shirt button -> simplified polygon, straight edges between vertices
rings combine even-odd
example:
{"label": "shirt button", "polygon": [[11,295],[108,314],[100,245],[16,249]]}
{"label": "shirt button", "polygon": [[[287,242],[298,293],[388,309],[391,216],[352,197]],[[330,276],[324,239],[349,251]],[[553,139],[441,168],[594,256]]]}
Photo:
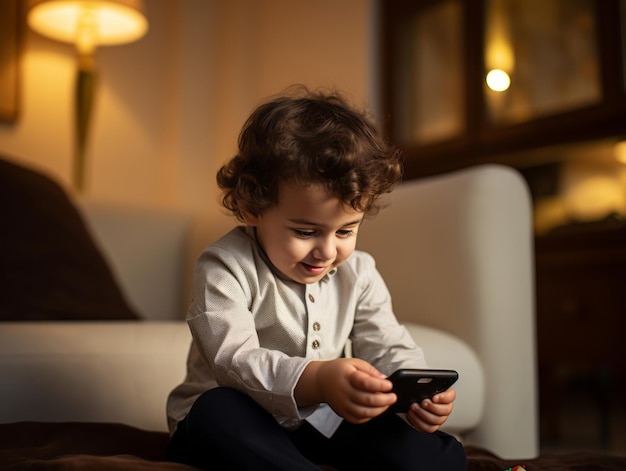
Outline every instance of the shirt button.
{"label": "shirt button", "polygon": [[313,330],[315,331],[319,331],[321,327],[320,323],[316,322],[314,322],[312,326]]}
{"label": "shirt button", "polygon": [[314,303],[315,301],[315,299],[313,295],[311,294],[309,294],[308,297],[310,301]]}
{"label": "shirt button", "polygon": [[314,340],[312,343],[312,348],[315,350],[319,348],[320,346],[320,342],[318,340]]}

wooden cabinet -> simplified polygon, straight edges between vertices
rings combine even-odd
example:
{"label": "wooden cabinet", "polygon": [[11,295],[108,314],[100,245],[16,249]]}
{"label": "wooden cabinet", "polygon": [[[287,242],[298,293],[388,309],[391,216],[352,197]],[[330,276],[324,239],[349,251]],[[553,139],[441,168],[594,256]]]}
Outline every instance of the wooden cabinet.
{"label": "wooden cabinet", "polygon": [[623,388],[626,382],[626,355],[622,347],[626,341],[626,221],[607,224],[597,223],[564,228],[536,239],[537,332],[540,385],[540,412],[542,427],[542,440],[557,441],[563,432],[562,416],[565,412],[562,405],[573,392],[572,388],[583,386],[585,397],[583,404],[594,411],[601,445],[607,447],[610,440],[610,424],[611,408],[623,402]]}
{"label": "wooden cabinet", "polygon": [[[548,146],[614,137],[626,138],[626,93],[623,25],[626,21],[626,0],[552,0],[548,2],[529,2],[522,0],[386,0],[381,3],[381,76],[384,125],[392,141],[405,151],[407,178],[415,178],[487,162],[500,162],[516,167],[529,166],[522,152]],[[509,9],[502,30],[518,32],[511,47],[518,74],[512,77],[510,89],[496,96],[485,85],[489,49],[493,39],[493,11],[505,6]],[[549,13],[554,23],[537,32],[510,23],[517,19],[515,8],[551,8],[556,6],[563,11],[537,12],[530,24],[545,23]],[[498,117],[493,108],[493,100],[500,100],[505,111],[519,106],[520,96],[529,97],[520,118]],[[576,87],[592,87],[587,91],[567,93]],[[539,93],[532,94],[532,89],[548,83]],[[555,95],[565,93],[560,103]],[[514,95],[522,86],[526,89]]]}
{"label": "wooden cabinet", "polygon": [[540,361],[547,363],[573,362],[612,365],[618,367],[626,367],[626,354],[619,348],[626,340],[626,221],[617,221],[609,223],[590,223],[565,227],[536,238],[535,246],[536,256],[536,284],[538,343]]}

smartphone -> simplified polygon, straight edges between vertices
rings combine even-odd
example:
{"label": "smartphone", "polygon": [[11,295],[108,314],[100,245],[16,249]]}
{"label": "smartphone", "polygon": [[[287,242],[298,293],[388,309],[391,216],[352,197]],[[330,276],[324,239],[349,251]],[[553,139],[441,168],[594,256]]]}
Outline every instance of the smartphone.
{"label": "smartphone", "polygon": [[415,402],[420,403],[423,399],[430,398],[437,394],[446,390],[456,382],[458,378],[458,372],[454,370],[432,369],[399,369],[387,378],[393,382],[393,392],[397,394],[398,399],[396,403],[391,406],[391,410],[397,412],[407,412],[411,403]]}

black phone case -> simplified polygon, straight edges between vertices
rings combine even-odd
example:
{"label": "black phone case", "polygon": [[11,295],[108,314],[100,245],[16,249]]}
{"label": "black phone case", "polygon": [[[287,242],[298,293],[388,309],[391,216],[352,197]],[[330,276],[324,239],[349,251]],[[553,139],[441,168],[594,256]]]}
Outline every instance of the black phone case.
{"label": "black phone case", "polygon": [[393,391],[398,397],[397,402],[391,406],[391,410],[398,412],[407,412],[411,403],[416,402],[418,403],[427,398],[431,398],[435,395],[446,390],[456,382],[458,378],[458,372],[453,370],[431,369],[400,369],[387,378],[393,382]]}

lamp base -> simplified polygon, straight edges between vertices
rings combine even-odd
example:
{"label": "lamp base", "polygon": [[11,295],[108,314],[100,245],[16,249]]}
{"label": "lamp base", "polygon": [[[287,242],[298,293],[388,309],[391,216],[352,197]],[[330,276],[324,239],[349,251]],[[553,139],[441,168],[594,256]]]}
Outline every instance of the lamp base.
{"label": "lamp base", "polygon": [[73,174],[73,182],[77,191],[82,193],[85,188],[86,152],[91,115],[94,101],[95,91],[97,84],[97,74],[95,66],[95,61],[92,54],[80,54],[78,58],[78,66],[76,78],[75,99],[75,148]]}

